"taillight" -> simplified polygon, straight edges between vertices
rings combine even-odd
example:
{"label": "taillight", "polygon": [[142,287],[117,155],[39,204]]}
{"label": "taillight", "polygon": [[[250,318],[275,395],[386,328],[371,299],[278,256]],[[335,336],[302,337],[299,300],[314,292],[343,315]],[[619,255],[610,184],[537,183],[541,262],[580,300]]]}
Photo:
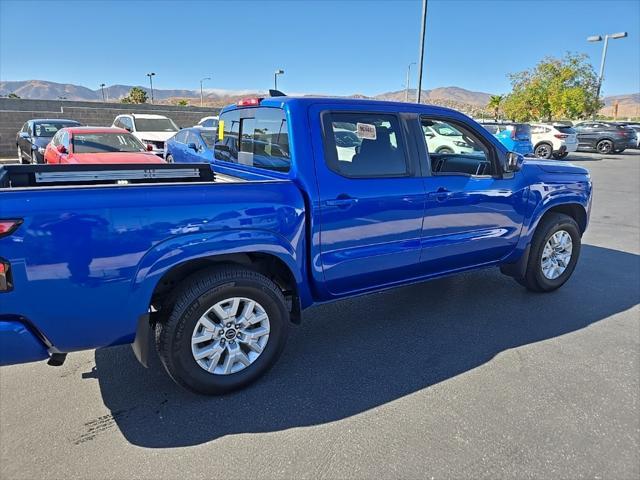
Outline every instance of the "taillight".
{"label": "taillight", "polygon": [[559,139],[564,139],[568,137],[568,134],[554,134],[554,138],[555,137]]}
{"label": "taillight", "polygon": [[9,235],[15,231],[22,223],[22,219],[12,219],[10,220],[0,220],[0,237]]}
{"label": "taillight", "polygon": [[256,97],[252,98],[248,98],[242,99],[238,101],[237,106],[259,106],[261,99]]}
{"label": "taillight", "polygon": [[0,259],[0,292],[5,292],[10,290],[13,288],[11,276],[10,265],[9,263],[2,259]]}

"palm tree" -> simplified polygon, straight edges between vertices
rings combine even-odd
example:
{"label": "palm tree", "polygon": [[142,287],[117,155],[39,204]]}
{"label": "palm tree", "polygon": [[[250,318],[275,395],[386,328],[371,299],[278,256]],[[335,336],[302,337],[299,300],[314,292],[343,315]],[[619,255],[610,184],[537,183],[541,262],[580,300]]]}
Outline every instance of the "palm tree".
{"label": "palm tree", "polygon": [[493,109],[494,113],[494,120],[496,121],[498,120],[499,110],[504,97],[502,96],[504,95],[491,95],[488,105],[488,108]]}

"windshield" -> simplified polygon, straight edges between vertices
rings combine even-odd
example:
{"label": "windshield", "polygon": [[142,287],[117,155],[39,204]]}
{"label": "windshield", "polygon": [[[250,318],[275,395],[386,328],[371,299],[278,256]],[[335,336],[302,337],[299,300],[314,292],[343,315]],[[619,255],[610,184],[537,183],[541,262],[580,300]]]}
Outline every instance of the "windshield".
{"label": "windshield", "polygon": [[212,131],[201,131],[200,134],[207,147],[213,147],[216,141],[216,136],[217,138],[216,132]]}
{"label": "windshield", "polygon": [[53,137],[57,131],[61,129],[66,127],[79,125],[78,123],[62,122],[57,122],[53,123],[38,123],[34,125],[34,135],[37,137]]}
{"label": "windshield", "polygon": [[146,149],[140,141],[131,134],[117,133],[81,133],[73,135],[72,139],[73,149],[74,153],[102,153],[125,152],[137,152],[146,151]]}
{"label": "windshield", "polygon": [[136,118],[135,121],[136,131],[141,132],[176,132],[179,130],[175,123],[171,119],[165,118]]}

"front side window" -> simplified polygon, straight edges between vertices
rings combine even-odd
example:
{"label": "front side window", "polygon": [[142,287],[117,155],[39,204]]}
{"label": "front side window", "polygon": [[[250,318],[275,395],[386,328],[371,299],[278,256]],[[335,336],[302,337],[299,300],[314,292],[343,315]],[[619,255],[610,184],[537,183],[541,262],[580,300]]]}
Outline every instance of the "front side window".
{"label": "front side window", "polygon": [[407,176],[409,172],[405,153],[401,139],[401,129],[399,120],[395,115],[372,113],[347,113],[333,112],[324,116],[326,121],[325,134],[326,162],[331,170],[343,176],[350,177],[384,177]]}
{"label": "front side window", "polygon": [[133,123],[130,117],[120,117],[120,120],[121,128],[127,129],[131,131],[133,130]]}
{"label": "front side window", "polygon": [[187,130],[183,130],[179,132],[174,136],[174,141],[178,143],[182,143],[182,144],[186,143],[187,134]]}
{"label": "front side window", "polygon": [[[465,126],[456,122],[426,116],[422,116],[420,121],[424,136],[426,149],[429,155],[431,166],[431,171],[433,175],[452,174],[483,175],[493,175],[495,170],[491,161],[490,150],[478,135]],[[447,135],[439,134],[446,131]]]}
{"label": "front side window", "polygon": [[139,140],[130,134],[116,133],[75,133],[72,139],[74,153],[100,153],[123,152],[137,152],[146,151],[146,149]]}

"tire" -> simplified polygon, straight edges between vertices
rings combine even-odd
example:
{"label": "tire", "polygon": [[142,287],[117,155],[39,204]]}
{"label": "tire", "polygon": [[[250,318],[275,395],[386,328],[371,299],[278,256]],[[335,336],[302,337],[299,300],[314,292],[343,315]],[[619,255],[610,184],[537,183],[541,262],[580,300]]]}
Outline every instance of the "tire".
{"label": "tire", "polygon": [[544,143],[537,144],[535,148],[534,153],[536,157],[545,159],[549,159],[552,157],[553,151],[553,147],[551,144],[543,142]]}
{"label": "tire", "polygon": [[[260,377],[272,366],[280,355],[286,342],[290,322],[288,309],[281,290],[268,278],[252,270],[228,266],[204,271],[196,274],[186,280],[176,293],[175,302],[169,309],[168,318],[156,325],[156,349],[167,372],[176,383],[197,393],[208,395],[223,394],[246,386]],[[234,311],[232,299],[239,299],[235,315],[227,321],[219,322],[218,311]],[[244,329],[239,325],[245,318],[262,321]],[[256,345],[257,341],[248,342],[249,336],[257,335],[259,329],[261,345]],[[214,350],[210,355],[197,359],[195,355]],[[252,301],[256,307],[248,317],[245,313],[250,307]],[[193,342],[199,338],[206,338],[201,342]],[[238,361],[229,361],[237,358],[243,358]],[[265,324],[268,334],[264,334]],[[249,343],[260,353],[256,353]],[[208,339],[210,332],[215,333]],[[206,369],[217,371],[212,373]]]}
{"label": "tire", "polygon": [[[532,240],[528,262],[524,278],[517,279],[517,281],[531,291],[540,292],[549,292],[560,288],[572,275],[579,257],[581,246],[581,237],[578,225],[574,219],[564,214],[552,212],[544,216],[537,227]],[[569,260],[561,273],[555,278],[549,278],[543,268],[543,256],[545,252],[545,246],[556,233],[563,235],[559,232],[566,232],[570,237],[572,247]]]}
{"label": "tire", "polygon": [[38,161],[37,151],[33,150],[32,149],[31,155],[32,153],[31,160],[30,164],[37,164],[41,163]]}
{"label": "tire", "polygon": [[607,154],[614,153],[614,146],[612,141],[604,139],[606,140],[601,140],[597,143],[596,148],[597,152],[601,154]]}
{"label": "tire", "polygon": [[614,150],[613,153],[618,154],[619,154],[625,151],[625,149],[617,149],[619,150]]}
{"label": "tire", "polygon": [[555,153],[553,154],[553,158],[557,160],[561,160],[567,157],[569,153],[570,152],[564,152],[562,153]]}
{"label": "tire", "polygon": [[439,149],[435,152],[438,154],[453,154],[454,152],[451,148],[445,147]]}
{"label": "tire", "polygon": [[168,163],[175,163],[173,156],[170,154],[168,154],[165,160],[167,164]]}

